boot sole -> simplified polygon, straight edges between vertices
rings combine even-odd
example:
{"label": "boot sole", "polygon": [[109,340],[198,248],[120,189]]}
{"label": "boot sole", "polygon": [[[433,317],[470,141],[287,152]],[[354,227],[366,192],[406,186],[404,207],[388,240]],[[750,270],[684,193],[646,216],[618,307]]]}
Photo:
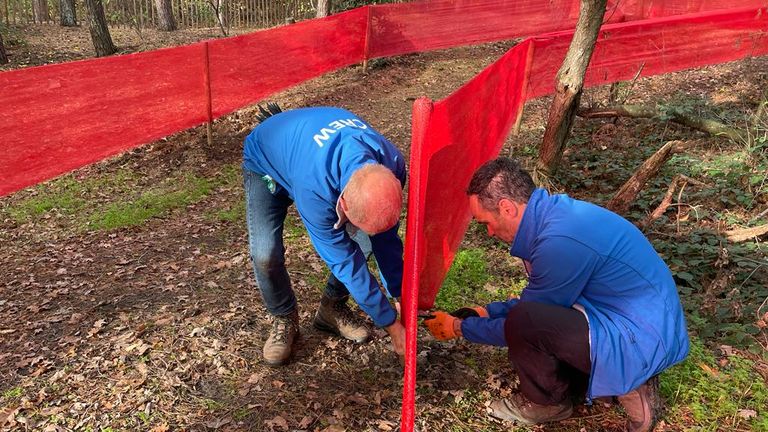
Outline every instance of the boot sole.
{"label": "boot sole", "polygon": [[368,340],[370,336],[365,336],[367,337],[361,339],[349,338],[343,336],[336,327],[331,326],[315,319],[313,321],[313,327],[321,331],[327,332],[351,341],[358,343],[362,343]]}
{"label": "boot sole", "polygon": [[493,409],[490,409],[489,415],[497,419],[513,422],[524,425],[530,426],[534,425],[560,421],[570,418],[573,414],[573,406],[571,408],[555,416],[551,417],[539,422],[534,421],[520,417],[511,413],[497,411]]}

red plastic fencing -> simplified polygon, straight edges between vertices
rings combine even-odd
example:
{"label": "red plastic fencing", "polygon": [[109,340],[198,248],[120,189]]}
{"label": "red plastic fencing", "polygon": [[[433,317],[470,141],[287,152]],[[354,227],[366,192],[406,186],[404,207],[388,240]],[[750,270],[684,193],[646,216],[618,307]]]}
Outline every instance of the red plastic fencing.
{"label": "red plastic fencing", "polygon": [[[431,306],[437,291],[429,288],[439,286],[452,261],[470,218],[467,208],[464,191],[475,168],[498,153],[525,101],[522,91],[532,43],[526,40],[447,98],[434,104],[425,98],[418,99],[414,106],[410,168],[406,251],[403,297],[403,317],[407,331],[401,431],[412,431],[415,408],[417,310],[419,306]],[[459,206],[459,212],[452,208],[453,204]]]}
{"label": "red plastic fencing", "polygon": [[131,147],[201,123],[207,119],[204,86],[204,45],[198,44],[183,47],[104,59],[83,61],[0,73],[0,167],[0,196],[87,164],[98,161]]}
{"label": "red plastic fencing", "polygon": [[[367,56],[371,58],[466,45],[485,42],[531,36],[574,28],[578,16],[580,0],[440,0],[436,1],[372,6],[369,50]],[[610,23],[725,9],[766,6],[766,0],[738,0],[732,1],[702,0],[609,0],[604,21]]]}
{"label": "red plastic fencing", "polygon": [[[0,73],[0,188],[0,196],[226,114],[307,79],[369,58],[512,38],[571,28],[577,16],[578,0],[441,0],[412,3],[370,6],[325,18],[236,37],[165,50],[26,69]],[[605,19],[611,22],[726,7],[763,5],[765,0],[737,0],[721,3],[711,0],[613,0]]]}
{"label": "red plastic fencing", "polygon": [[[710,12],[650,20],[643,23],[631,23],[605,26],[601,32],[585,80],[585,86],[591,87],[631,79],[639,72],[639,76],[649,76],[752,57],[765,55],[768,44],[768,17],[765,9],[746,8],[719,12]],[[534,37],[535,51],[527,94],[528,99],[534,98],[554,92],[554,77],[562,62],[571,40],[571,32],[564,32],[545,37]]]}
{"label": "red plastic fencing", "polygon": [[363,60],[364,46],[362,35],[366,32],[368,8],[359,8],[320,20],[309,20],[292,25],[236,37],[210,41],[210,62],[213,108],[214,117],[222,116],[274,93],[310,79]]}

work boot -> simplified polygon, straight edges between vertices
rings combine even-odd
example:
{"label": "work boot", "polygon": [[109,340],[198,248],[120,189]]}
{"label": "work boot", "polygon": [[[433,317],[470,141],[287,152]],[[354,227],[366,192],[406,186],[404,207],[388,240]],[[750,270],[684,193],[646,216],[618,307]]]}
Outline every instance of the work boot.
{"label": "work boot", "polygon": [[267,340],[264,345],[263,352],[263,356],[266,363],[272,366],[283,365],[287,363],[291,355],[293,345],[299,333],[298,320],[298,312],[295,310],[286,316],[273,316],[273,323]]}
{"label": "work boot", "polygon": [[661,400],[658,393],[659,384],[658,377],[654,377],[634,390],[624,395],[617,398],[623,407],[629,418],[626,430],[629,432],[644,432],[651,431],[655,423],[658,418],[661,407]]}
{"label": "work boot", "polygon": [[365,342],[370,336],[370,332],[366,325],[362,323],[360,318],[354,314],[347,304],[348,295],[339,299],[333,299],[323,294],[319,308],[313,321],[314,328],[336,334],[346,339],[359,343]]}
{"label": "work boot", "polygon": [[522,424],[529,425],[558,421],[566,419],[572,415],[573,410],[573,406],[569,398],[557,405],[543,405],[537,404],[527,399],[521,394],[514,394],[510,398],[497,400],[492,402],[489,407],[489,412],[491,416],[504,420],[514,421]]}

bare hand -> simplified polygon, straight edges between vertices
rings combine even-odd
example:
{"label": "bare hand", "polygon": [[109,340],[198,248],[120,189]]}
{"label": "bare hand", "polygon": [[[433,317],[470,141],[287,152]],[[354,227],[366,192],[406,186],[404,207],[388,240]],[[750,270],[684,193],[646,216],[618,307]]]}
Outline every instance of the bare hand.
{"label": "bare hand", "polygon": [[393,324],[385,328],[391,338],[392,347],[396,353],[400,356],[404,356],[405,346],[405,328],[398,319]]}

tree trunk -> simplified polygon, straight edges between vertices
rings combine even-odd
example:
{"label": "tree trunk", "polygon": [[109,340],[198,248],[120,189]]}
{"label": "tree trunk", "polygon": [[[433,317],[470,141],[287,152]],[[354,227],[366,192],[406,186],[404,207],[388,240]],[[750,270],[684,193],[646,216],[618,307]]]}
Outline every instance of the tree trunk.
{"label": "tree trunk", "polygon": [[229,27],[229,23],[227,17],[227,13],[225,12],[226,4],[225,0],[208,0],[209,5],[213,8],[216,18],[223,36],[228,36],[227,30]]}
{"label": "tree trunk", "polygon": [[173,31],[177,30],[177,24],[173,15],[171,0],[155,0],[155,4],[157,12],[158,22],[157,26],[159,30],[164,31]]}
{"label": "tree trunk", "polygon": [[[222,27],[229,30],[230,26],[228,10],[228,5],[226,0],[216,0],[218,5],[217,12],[218,10],[218,19]],[[225,36],[229,33],[228,32],[224,32]]]}
{"label": "tree trunk", "polygon": [[73,27],[77,26],[76,15],[75,0],[59,0],[60,10],[60,25],[67,27]]}
{"label": "tree trunk", "polygon": [[9,62],[5,49],[2,37],[2,34],[0,34],[0,64],[4,64]]}
{"label": "tree trunk", "polygon": [[557,170],[575,117],[583,87],[584,76],[592,55],[598,34],[605,12],[607,0],[582,0],[577,24],[573,39],[556,79],[556,91],[549,112],[548,120],[539,154],[539,158],[534,173],[534,178],[538,185],[549,186],[550,178]]}
{"label": "tree trunk", "polygon": [[325,17],[329,15],[330,15],[331,7],[331,0],[318,0],[317,3],[317,12],[316,17],[319,18]]}
{"label": "tree trunk", "polygon": [[33,14],[33,18],[35,23],[41,24],[48,21],[50,17],[47,0],[32,0]]}
{"label": "tree trunk", "polygon": [[89,15],[89,29],[97,57],[107,56],[116,53],[116,48],[113,43],[107,24],[102,2],[101,0],[85,0],[86,7]]}

